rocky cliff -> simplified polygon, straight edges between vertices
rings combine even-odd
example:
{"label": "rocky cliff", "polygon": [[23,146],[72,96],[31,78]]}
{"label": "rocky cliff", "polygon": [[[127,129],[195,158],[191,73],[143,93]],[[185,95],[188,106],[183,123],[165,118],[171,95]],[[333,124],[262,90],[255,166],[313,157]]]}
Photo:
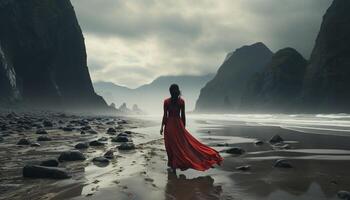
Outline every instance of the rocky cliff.
{"label": "rocky cliff", "polygon": [[84,39],[73,8],[69,0],[0,0],[0,67],[1,95],[9,100],[19,99],[22,104],[43,108],[71,109],[71,108],[84,110],[88,109],[105,110],[107,106],[103,98],[95,94],[90,78],[87,63]]}
{"label": "rocky cliff", "polygon": [[244,93],[248,82],[256,73],[261,71],[265,65],[269,62],[273,54],[263,43],[258,43],[248,46],[244,46],[229,54],[213,79],[207,83],[205,87],[201,89],[200,95],[196,105],[196,112],[231,112],[240,108],[243,93]]}
{"label": "rocky cliff", "polygon": [[302,90],[304,76],[307,63],[303,56],[294,49],[290,48],[285,48],[274,54],[271,60],[264,68],[262,72],[256,74],[249,84],[243,98],[241,109],[242,111],[267,112],[294,112],[298,110],[297,104]]}
{"label": "rocky cliff", "polygon": [[304,87],[301,102],[304,106],[304,110],[308,112],[350,112],[350,29],[350,0],[334,0],[332,4],[324,16],[320,31],[310,59],[310,64],[307,68]]}

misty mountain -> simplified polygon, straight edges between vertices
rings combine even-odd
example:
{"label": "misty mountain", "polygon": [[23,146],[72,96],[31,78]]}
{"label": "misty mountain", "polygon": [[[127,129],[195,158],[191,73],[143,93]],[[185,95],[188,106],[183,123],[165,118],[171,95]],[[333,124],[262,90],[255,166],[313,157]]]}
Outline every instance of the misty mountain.
{"label": "misty mountain", "polygon": [[130,106],[136,103],[142,111],[143,110],[149,113],[160,112],[162,111],[162,105],[165,98],[169,97],[169,86],[173,83],[177,83],[180,87],[181,92],[182,90],[182,96],[186,102],[186,108],[188,111],[193,110],[195,102],[198,97],[200,89],[204,86],[206,82],[213,78],[214,74],[207,74],[209,75],[197,76],[192,76],[188,75],[180,76],[163,76],[159,77],[150,83],[141,86],[135,89],[132,89],[114,84],[109,82],[98,82],[94,83],[94,87],[97,93],[101,95],[110,103],[114,102],[115,104],[119,105],[125,102]]}
{"label": "misty mountain", "polygon": [[308,65],[305,80],[305,84],[303,90],[302,101],[304,105],[304,109],[310,112],[350,112],[350,27],[350,1],[346,0],[334,0],[332,4],[324,16],[320,31],[317,37],[315,45],[310,58],[310,65]]}
{"label": "misty mountain", "polygon": [[276,52],[269,63],[264,68],[262,72],[256,74],[249,82],[245,93],[243,97],[242,104],[240,110],[246,112],[256,112],[260,113],[269,112],[293,112],[297,110],[296,104],[297,104],[302,90],[305,71],[307,64],[307,60],[298,52],[294,49],[290,48],[286,48]]}
{"label": "misty mountain", "polygon": [[62,0],[40,1],[31,0],[21,1],[8,0],[0,2],[0,91],[2,104],[19,103],[30,107],[62,109],[87,110],[108,110],[106,102],[94,92],[87,65],[86,53],[84,39],[73,8],[69,0]]}
{"label": "misty mountain", "polygon": [[220,67],[215,77],[205,85],[205,87],[201,89],[199,98],[196,104],[196,112],[231,112],[240,108],[242,97],[246,89],[246,86],[248,82],[256,73],[261,71],[266,64],[270,61],[273,54],[263,43],[256,43],[249,46],[244,46],[231,53],[228,54],[224,62]]}

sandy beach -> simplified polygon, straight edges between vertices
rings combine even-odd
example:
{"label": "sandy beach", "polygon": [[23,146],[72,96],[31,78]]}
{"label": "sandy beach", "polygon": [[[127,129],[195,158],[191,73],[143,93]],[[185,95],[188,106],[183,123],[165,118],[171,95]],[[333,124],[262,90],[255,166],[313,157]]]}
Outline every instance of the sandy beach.
{"label": "sandy beach", "polygon": [[[110,117],[106,116],[82,116],[51,114],[42,115],[27,115],[19,114],[11,118],[2,115],[2,124],[9,124],[9,128],[1,132],[3,140],[0,144],[0,199],[92,199],[96,200],[121,199],[177,199],[181,200],[204,199],[308,199],[338,199],[337,195],[338,191],[350,189],[350,139],[347,128],[348,117],[282,116],[200,116],[190,115],[188,121],[188,130],[200,140],[218,150],[225,159],[223,164],[205,172],[191,170],[183,171],[178,170],[176,174],[167,171],[166,163],[167,159],[162,137],[159,133],[159,116]],[[62,152],[75,149],[75,145],[82,142],[90,142],[99,139],[104,145],[92,146],[79,150],[86,156],[85,160],[60,162],[59,167],[67,170],[71,178],[61,180],[47,179],[23,178],[22,169],[26,164],[36,165],[46,159],[57,159]],[[47,134],[52,140],[40,142],[40,146],[16,145],[19,139],[26,138],[35,143],[38,136],[35,125],[42,124],[46,119],[53,123],[53,127],[45,127]],[[125,132],[135,145],[134,150],[118,150],[121,143],[111,141],[114,136]],[[114,156],[108,163],[92,161],[95,157],[103,156],[109,150],[114,151]],[[277,159],[286,159],[291,168],[273,167]],[[269,140],[277,134],[284,140],[279,143],[270,145]],[[33,122],[30,129],[22,126],[23,121],[29,117]],[[93,131],[80,132],[86,125],[80,125],[84,120]],[[232,148],[242,150],[242,152],[225,152]],[[109,128],[114,128],[116,132],[107,134]],[[73,129],[63,129],[69,126]]]}

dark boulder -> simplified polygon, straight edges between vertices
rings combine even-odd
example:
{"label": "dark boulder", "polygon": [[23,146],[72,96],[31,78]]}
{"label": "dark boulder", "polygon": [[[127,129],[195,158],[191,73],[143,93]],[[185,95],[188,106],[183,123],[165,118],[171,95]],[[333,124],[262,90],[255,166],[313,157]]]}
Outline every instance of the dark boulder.
{"label": "dark boulder", "polygon": [[107,134],[113,135],[117,132],[114,128],[110,128],[107,130]]}
{"label": "dark boulder", "polygon": [[65,169],[54,167],[49,167],[33,165],[26,165],[23,169],[23,177],[32,178],[40,178],[59,179],[66,179],[71,177]]}
{"label": "dark boulder", "polygon": [[118,146],[118,150],[131,150],[135,149],[135,145],[133,143],[129,142],[126,142],[122,143],[122,144]]}
{"label": "dark boulder", "polygon": [[41,162],[40,166],[53,167],[58,167],[59,163],[57,159],[48,159],[50,160],[45,160]]}
{"label": "dark boulder", "polygon": [[51,141],[52,139],[50,137],[46,136],[39,136],[37,139],[37,141]]}
{"label": "dark boulder", "polygon": [[97,140],[93,140],[95,141],[92,141],[88,144],[91,146],[103,146],[106,144],[102,142]]}
{"label": "dark boulder", "polygon": [[116,136],[118,137],[113,137],[112,140],[112,142],[129,142],[129,138],[124,136]]}
{"label": "dark boulder", "polygon": [[92,161],[94,162],[105,163],[109,163],[110,162],[109,159],[108,159],[104,157],[95,157],[95,159],[94,157]]}
{"label": "dark boulder", "polygon": [[284,141],[281,136],[277,135],[275,135],[268,141],[272,144],[278,143],[282,143]]}
{"label": "dark boulder", "polygon": [[274,163],[274,167],[281,168],[292,168],[292,166],[288,160],[280,159],[278,160]]}
{"label": "dark boulder", "polygon": [[226,153],[231,154],[235,154],[240,155],[246,152],[244,151],[246,150],[241,149],[243,148],[238,147],[234,147],[232,148],[231,148],[225,151]]}
{"label": "dark boulder", "polygon": [[24,138],[20,139],[17,143],[17,145],[30,145],[31,143],[28,139]]}
{"label": "dark boulder", "polygon": [[114,151],[112,150],[108,150],[110,151],[107,151],[104,155],[105,158],[109,159],[113,159],[114,157]]}
{"label": "dark boulder", "polygon": [[350,200],[350,192],[346,191],[339,191],[337,194],[338,198],[348,200]]}
{"label": "dark boulder", "polygon": [[89,145],[88,143],[79,143],[75,145],[75,148],[78,149],[86,149],[90,146]]}
{"label": "dark boulder", "polygon": [[42,134],[40,135],[47,134],[48,134],[46,130],[44,129],[38,129],[36,132],[36,134]]}
{"label": "dark boulder", "polygon": [[58,159],[60,162],[67,161],[77,161],[84,160],[86,159],[84,155],[84,154],[77,150],[72,150],[70,151],[62,152],[59,157]]}

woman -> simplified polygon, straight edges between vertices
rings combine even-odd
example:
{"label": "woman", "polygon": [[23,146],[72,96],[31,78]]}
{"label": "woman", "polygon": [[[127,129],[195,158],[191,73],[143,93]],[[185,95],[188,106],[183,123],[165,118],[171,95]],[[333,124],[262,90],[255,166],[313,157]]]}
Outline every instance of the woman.
{"label": "woman", "polygon": [[[172,84],[169,89],[171,97],[164,100],[164,113],[160,133],[162,135],[164,129],[164,135],[165,145],[168,157],[168,165],[175,173],[177,168],[184,170],[191,168],[197,170],[204,171],[210,168],[215,164],[221,164],[223,159],[217,151],[201,143],[190,134],[185,128],[186,123],[185,110],[185,104],[184,100],[180,97],[180,93],[179,86],[175,84]],[[165,126],[165,129],[162,128]]]}

